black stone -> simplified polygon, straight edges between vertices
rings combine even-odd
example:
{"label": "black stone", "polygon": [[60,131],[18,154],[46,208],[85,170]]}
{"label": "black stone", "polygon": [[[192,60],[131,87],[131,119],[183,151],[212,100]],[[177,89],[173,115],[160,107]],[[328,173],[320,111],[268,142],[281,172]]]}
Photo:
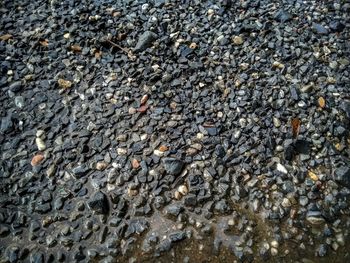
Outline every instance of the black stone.
{"label": "black stone", "polygon": [[309,154],[310,152],[310,142],[309,142],[305,140],[297,140],[294,144],[294,148],[297,153],[304,154]]}
{"label": "black stone", "polygon": [[340,32],[344,30],[345,29],[345,25],[342,23],[338,21],[331,21],[329,25],[329,28],[334,32]]}
{"label": "black stone", "polygon": [[90,170],[90,168],[85,164],[81,164],[83,165],[80,165],[72,169],[72,171],[73,175],[77,178],[81,178],[86,175],[87,175]]}
{"label": "black stone", "polygon": [[284,22],[291,20],[293,18],[291,14],[284,10],[279,10],[279,11],[275,13],[274,18],[275,20],[283,23]]}
{"label": "black stone", "polygon": [[295,152],[294,147],[293,145],[289,145],[285,147],[284,152],[284,156],[286,160],[291,161],[293,159],[294,155]]}
{"label": "black stone", "polygon": [[168,174],[173,175],[178,175],[181,173],[184,166],[184,165],[183,161],[173,158],[168,157],[163,159],[163,164],[165,169]]}
{"label": "black stone", "polygon": [[21,91],[23,87],[21,81],[15,81],[17,82],[13,82],[9,87],[9,89],[13,92],[17,92]]}
{"label": "black stone", "polygon": [[1,121],[0,132],[3,133],[7,133],[11,132],[14,126],[12,120],[11,115],[9,115],[7,116],[2,118]]}
{"label": "black stone", "polygon": [[88,202],[88,204],[91,210],[92,210],[99,214],[107,214],[109,210],[109,206],[107,197],[106,196],[103,192],[99,191],[94,194]]}
{"label": "black stone", "polygon": [[186,196],[184,200],[184,204],[187,206],[191,206],[193,207],[197,204],[197,200],[196,195],[192,194],[190,194]]}
{"label": "black stone", "polygon": [[153,32],[149,31],[146,31],[140,36],[138,41],[134,49],[135,52],[139,52],[143,51],[149,47],[150,47],[153,41],[157,39],[158,35]]}
{"label": "black stone", "polygon": [[183,231],[177,231],[175,232],[174,232],[170,234],[169,235],[169,239],[173,242],[178,242],[185,239],[186,237],[186,233]]}
{"label": "black stone", "polygon": [[176,217],[181,213],[184,209],[181,204],[176,203],[174,204],[168,205],[168,206],[164,208],[164,212],[167,216],[168,215]]}
{"label": "black stone", "polygon": [[335,169],[333,176],[334,180],[342,185],[347,187],[350,188],[350,165],[345,166],[345,165]]}

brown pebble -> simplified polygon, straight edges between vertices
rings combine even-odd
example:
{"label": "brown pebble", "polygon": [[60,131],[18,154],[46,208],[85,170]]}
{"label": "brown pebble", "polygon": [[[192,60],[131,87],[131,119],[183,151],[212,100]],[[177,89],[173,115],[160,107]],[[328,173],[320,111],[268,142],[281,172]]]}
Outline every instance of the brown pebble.
{"label": "brown pebble", "polygon": [[158,150],[162,152],[164,152],[168,150],[168,147],[164,145],[161,145]]}
{"label": "brown pebble", "polygon": [[147,111],[148,107],[147,105],[144,105],[140,107],[136,110],[139,112],[143,113]]}
{"label": "brown pebble", "polygon": [[44,159],[44,156],[42,154],[38,154],[36,155],[32,158],[31,163],[32,166],[36,166],[40,164]]}
{"label": "brown pebble", "polygon": [[138,169],[140,166],[140,164],[138,160],[137,159],[133,159],[131,163],[132,163],[132,168],[134,169]]}

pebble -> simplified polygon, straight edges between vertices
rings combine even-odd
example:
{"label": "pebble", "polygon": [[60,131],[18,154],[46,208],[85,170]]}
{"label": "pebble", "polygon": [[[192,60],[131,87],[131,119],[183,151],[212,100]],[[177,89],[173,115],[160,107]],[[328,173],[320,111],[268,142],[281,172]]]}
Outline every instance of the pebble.
{"label": "pebble", "polygon": [[32,159],[31,162],[32,167],[33,166],[36,166],[40,164],[44,159],[44,155],[40,154],[35,155]]}
{"label": "pebble", "polygon": [[128,152],[129,151],[125,148],[118,148],[117,151],[118,155],[126,155]]}
{"label": "pebble", "polygon": [[97,162],[96,165],[96,170],[102,171],[106,169],[108,165],[106,162]]}
{"label": "pebble", "polygon": [[184,166],[184,164],[182,161],[175,158],[167,157],[168,158],[163,158],[163,163],[164,167],[167,172],[168,173],[172,175],[178,175],[181,173]]}
{"label": "pebble", "polygon": [[23,108],[25,104],[24,103],[24,98],[21,96],[16,96],[15,99],[15,104],[18,108],[22,109]]}
{"label": "pebble", "polygon": [[46,146],[44,142],[41,138],[36,138],[35,140],[37,147],[39,151],[44,151],[46,148]]}
{"label": "pebble", "polygon": [[184,196],[188,194],[188,189],[186,185],[182,185],[178,187],[178,192],[182,194]]}
{"label": "pebble", "polygon": [[288,174],[288,171],[282,164],[278,163],[276,168],[278,168],[276,169],[282,173],[287,174]]}
{"label": "pebble", "polygon": [[134,49],[134,52],[139,52],[143,51],[149,47],[150,47],[151,43],[158,38],[157,34],[151,31],[146,31],[140,36],[138,41]]}
{"label": "pebble", "polygon": [[232,39],[232,40],[235,45],[242,45],[244,42],[242,37],[240,36],[234,36]]}

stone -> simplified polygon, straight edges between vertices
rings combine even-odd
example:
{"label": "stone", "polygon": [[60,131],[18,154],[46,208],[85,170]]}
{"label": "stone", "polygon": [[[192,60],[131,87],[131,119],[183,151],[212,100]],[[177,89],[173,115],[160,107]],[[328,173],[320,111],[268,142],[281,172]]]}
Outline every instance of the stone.
{"label": "stone", "polygon": [[282,22],[283,23],[288,21],[292,19],[293,18],[291,14],[284,10],[281,10],[277,11],[274,15],[274,19],[279,22]]}
{"label": "stone", "polygon": [[102,171],[106,169],[108,165],[106,162],[97,162],[96,165],[96,170]]}
{"label": "stone", "polygon": [[345,25],[339,21],[334,20],[330,22],[329,27],[333,32],[341,32],[345,29]]}
{"label": "stone", "polygon": [[177,231],[173,232],[168,236],[172,243],[173,242],[178,242],[185,239],[186,237],[186,233],[183,231]]}
{"label": "stone", "polygon": [[24,100],[23,96],[16,96],[15,99],[15,104],[18,108],[22,109],[24,106]]}
{"label": "stone", "polygon": [[87,175],[90,170],[90,169],[86,164],[83,164],[79,165],[72,169],[72,171],[73,175],[77,178],[81,178],[86,175]]}
{"label": "stone", "polygon": [[44,142],[41,138],[36,138],[36,144],[39,151],[44,151],[46,148],[46,146]]}
{"label": "stone", "polygon": [[184,209],[180,204],[176,203],[174,204],[169,205],[163,209],[165,210],[163,211],[165,215],[174,216],[172,217],[177,217]]}
{"label": "stone", "polygon": [[333,176],[334,180],[342,185],[347,187],[350,188],[350,165],[344,165],[335,169]]}
{"label": "stone", "polygon": [[31,162],[32,167],[33,166],[36,166],[40,164],[44,159],[44,155],[40,154],[35,155],[32,159]]}
{"label": "stone", "polygon": [[244,42],[242,37],[240,36],[234,36],[232,39],[232,40],[235,45],[242,45]]}
{"label": "stone", "polygon": [[157,39],[158,35],[151,31],[146,31],[140,36],[136,45],[134,49],[135,52],[139,52],[143,51],[149,47],[150,47],[153,41]]}
{"label": "stone", "polygon": [[4,116],[6,117],[1,118],[1,122],[0,131],[2,133],[8,133],[12,131],[13,127],[12,117],[9,114],[8,116]]}
{"label": "stone", "polygon": [[324,223],[325,221],[325,219],[324,219],[319,211],[315,211],[309,210],[311,211],[308,211],[306,216],[306,220],[313,225],[319,225]]}
{"label": "stone", "polygon": [[61,79],[57,79],[59,80],[57,81],[60,88],[64,89],[68,89],[72,87],[72,82],[68,80],[63,79],[59,78]]}
{"label": "stone", "polygon": [[312,27],[315,33],[319,34],[324,35],[328,34],[328,30],[323,26],[320,24],[314,23],[313,22]]}
{"label": "stone", "polygon": [[175,158],[169,157],[165,158],[163,158],[163,162],[164,168],[168,174],[173,175],[178,175],[182,172],[184,165],[183,161],[180,160]]}
{"label": "stone", "polygon": [[276,167],[278,171],[282,172],[280,173],[288,174],[288,171],[282,164],[278,163]]}
{"label": "stone", "polygon": [[92,196],[88,202],[88,205],[90,209],[99,214],[107,214],[109,211],[109,207],[108,200],[106,196],[103,192],[99,191]]}
{"label": "stone", "polygon": [[178,192],[182,194],[184,196],[188,194],[188,189],[186,185],[182,185],[178,187]]}
{"label": "stone", "polygon": [[23,88],[22,82],[20,81],[16,81],[12,83],[9,87],[10,90],[15,93],[21,91]]}

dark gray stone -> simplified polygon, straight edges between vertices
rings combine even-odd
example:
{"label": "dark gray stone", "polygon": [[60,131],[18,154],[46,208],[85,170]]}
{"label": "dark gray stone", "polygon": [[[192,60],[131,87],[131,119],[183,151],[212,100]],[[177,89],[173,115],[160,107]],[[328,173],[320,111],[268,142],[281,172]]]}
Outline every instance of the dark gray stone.
{"label": "dark gray stone", "polygon": [[99,214],[107,214],[109,210],[109,206],[107,197],[106,196],[103,192],[99,191],[95,193],[88,202],[88,207],[89,205],[90,209]]}
{"label": "dark gray stone", "polygon": [[328,34],[328,30],[323,26],[320,24],[314,23],[313,22],[312,27],[315,33],[316,32],[318,34],[324,35]]}
{"label": "dark gray stone", "polygon": [[171,158],[169,157],[163,159],[163,164],[165,169],[168,174],[173,175],[178,175],[181,173],[184,166],[184,165],[183,161],[179,160],[175,158]]}
{"label": "dark gray stone", "polygon": [[350,166],[344,166],[346,165],[339,167],[335,169],[333,176],[334,180],[342,185],[347,187],[350,188]]}
{"label": "dark gray stone", "polygon": [[149,47],[150,47],[153,41],[157,39],[158,35],[153,32],[149,31],[146,31],[140,36],[138,41],[134,49],[135,52],[139,52],[143,51]]}

